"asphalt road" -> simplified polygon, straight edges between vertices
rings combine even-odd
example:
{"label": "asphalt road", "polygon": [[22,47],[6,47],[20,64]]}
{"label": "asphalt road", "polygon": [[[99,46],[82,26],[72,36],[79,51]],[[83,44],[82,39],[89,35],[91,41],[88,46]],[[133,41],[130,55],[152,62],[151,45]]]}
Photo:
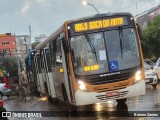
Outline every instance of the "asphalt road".
{"label": "asphalt road", "polygon": [[[121,106],[117,105],[115,101],[112,101],[112,103],[100,104],[84,106],[78,108],[78,112],[72,111],[69,112],[68,109],[69,109],[68,105],[61,104],[61,105],[50,103],[44,98],[33,97],[35,98],[33,99],[27,98],[27,102],[26,100],[17,99],[17,97],[13,96],[9,98],[5,97],[3,98],[4,102],[4,106],[7,110],[8,111],[30,111],[28,112],[35,111],[49,111],[46,113],[41,113],[43,114],[47,114],[50,116],[55,116],[53,117],[26,118],[22,118],[18,117],[13,118],[9,118],[9,120],[80,120],[130,120],[160,120],[160,82],[155,90],[150,85],[146,86],[146,92],[145,96],[141,96],[132,98],[129,98],[125,105]],[[153,117],[153,116],[157,114],[153,111],[159,111],[159,117]],[[124,117],[128,115],[136,115],[139,117]],[[146,113],[148,116],[151,115],[152,117],[145,117]],[[142,112],[145,111],[147,112]]]}

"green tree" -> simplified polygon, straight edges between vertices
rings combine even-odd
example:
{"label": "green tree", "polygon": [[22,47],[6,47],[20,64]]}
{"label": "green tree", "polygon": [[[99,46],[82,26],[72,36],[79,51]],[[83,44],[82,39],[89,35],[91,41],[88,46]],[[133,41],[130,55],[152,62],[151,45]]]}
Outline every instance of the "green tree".
{"label": "green tree", "polygon": [[36,49],[34,48],[41,42],[36,42],[32,43],[32,49]]}
{"label": "green tree", "polygon": [[0,60],[5,71],[9,72],[9,75],[12,77],[17,77],[18,79],[18,70],[17,59],[16,58],[6,57],[2,57],[4,58],[0,58],[2,59]]}
{"label": "green tree", "polygon": [[153,54],[154,55],[155,55],[156,58],[160,57],[160,46],[159,48],[160,44],[160,16],[155,17],[153,20],[152,20],[148,22],[147,27],[143,29],[143,41],[144,49],[143,53],[145,58],[151,58]]}

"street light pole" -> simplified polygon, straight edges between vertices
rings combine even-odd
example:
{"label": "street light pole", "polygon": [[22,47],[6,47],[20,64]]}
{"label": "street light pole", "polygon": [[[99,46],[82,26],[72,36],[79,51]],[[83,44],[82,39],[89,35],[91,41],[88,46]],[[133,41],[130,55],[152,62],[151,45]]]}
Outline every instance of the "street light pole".
{"label": "street light pole", "polygon": [[96,7],[92,4],[85,1],[81,3],[86,6],[86,5],[90,5],[91,6],[96,10],[99,15],[100,13]]}
{"label": "street light pole", "polygon": [[87,5],[91,5],[97,12],[99,15],[100,13],[97,8],[93,5],[89,3],[87,3]]}

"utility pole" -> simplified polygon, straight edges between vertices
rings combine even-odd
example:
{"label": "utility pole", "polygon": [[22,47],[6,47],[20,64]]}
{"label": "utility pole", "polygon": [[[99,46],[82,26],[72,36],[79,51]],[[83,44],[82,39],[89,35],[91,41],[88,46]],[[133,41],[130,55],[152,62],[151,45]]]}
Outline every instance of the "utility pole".
{"label": "utility pole", "polygon": [[93,7],[97,12],[97,14],[101,14],[100,13],[96,7],[92,4],[87,2],[88,1],[83,1],[82,4],[86,6],[89,5]]}
{"label": "utility pole", "polygon": [[30,52],[32,48],[31,43],[32,42],[31,39],[31,28],[29,24],[29,28],[30,40],[29,46]]}
{"label": "utility pole", "polygon": [[[30,84],[33,84],[31,82],[33,81],[32,77],[33,79],[32,75],[33,74],[29,72],[32,72],[30,70],[27,72],[26,73],[28,80],[27,80],[29,87],[30,92],[31,92],[31,95],[33,95],[33,93],[31,91],[33,90],[31,89],[35,89],[33,88],[32,88]],[[28,53],[29,55],[32,49],[31,42],[32,44],[31,39],[31,28],[29,24],[29,33],[30,37],[29,46],[29,53]],[[27,60],[27,62],[28,62],[28,61]]]}

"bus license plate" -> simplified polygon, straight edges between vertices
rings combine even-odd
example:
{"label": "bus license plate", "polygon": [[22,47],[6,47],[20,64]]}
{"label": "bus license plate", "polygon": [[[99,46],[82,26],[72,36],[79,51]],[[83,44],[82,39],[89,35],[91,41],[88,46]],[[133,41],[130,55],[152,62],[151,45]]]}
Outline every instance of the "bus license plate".
{"label": "bus license plate", "polygon": [[117,91],[110,91],[112,92],[107,92],[106,95],[107,97],[118,96],[119,96],[119,92]]}

